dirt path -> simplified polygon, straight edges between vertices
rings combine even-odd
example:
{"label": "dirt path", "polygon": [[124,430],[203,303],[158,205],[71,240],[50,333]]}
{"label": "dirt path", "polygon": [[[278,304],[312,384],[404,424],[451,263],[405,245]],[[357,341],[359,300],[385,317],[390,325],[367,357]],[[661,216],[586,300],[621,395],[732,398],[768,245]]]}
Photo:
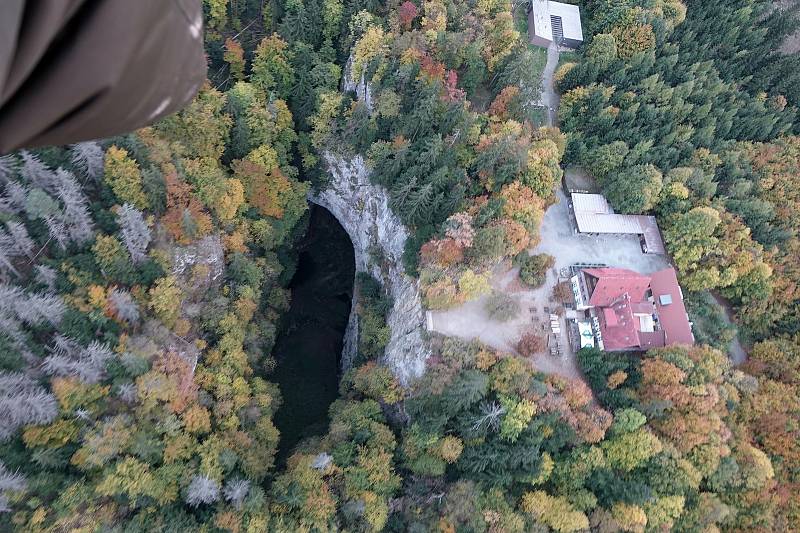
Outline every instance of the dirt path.
{"label": "dirt path", "polygon": [[547,50],[547,61],[542,74],[542,105],[546,107],[547,113],[548,125],[553,127],[556,123],[557,113],[560,101],[560,97],[556,92],[554,86],[553,79],[555,71],[558,65],[559,57],[559,52],[558,47],[555,43],[551,43]]}
{"label": "dirt path", "polygon": [[[739,366],[747,361],[748,355],[740,341],[737,334],[731,342],[728,349],[728,353],[732,362],[735,366]],[[718,305],[722,306],[724,319],[727,324],[735,324],[732,318],[733,316],[733,311],[729,303],[717,293],[712,292],[712,295]]]}

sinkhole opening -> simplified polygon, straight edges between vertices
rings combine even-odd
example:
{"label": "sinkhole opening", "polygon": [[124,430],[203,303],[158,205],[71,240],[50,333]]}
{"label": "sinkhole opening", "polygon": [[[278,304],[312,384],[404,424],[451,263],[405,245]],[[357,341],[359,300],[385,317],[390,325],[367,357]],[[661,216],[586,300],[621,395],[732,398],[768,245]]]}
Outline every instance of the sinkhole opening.
{"label": "sinkhole opening", "polygon": [[311,203],[310,221],[304,237],[297,243],[298,261],[295,273],[290,283],[291,297],[290,307],[283,320],[273,353],[277,363],[272,379],[279,385],[283,401],[273,420],[281,434],[277,457],[278,463],[283,464],[298,443],[306,437],[324,434],[328,426],[328,408],[337,397],[341,353],[352,302],[355,270],[354,248],[348,234],[332,214],[325,208]]}

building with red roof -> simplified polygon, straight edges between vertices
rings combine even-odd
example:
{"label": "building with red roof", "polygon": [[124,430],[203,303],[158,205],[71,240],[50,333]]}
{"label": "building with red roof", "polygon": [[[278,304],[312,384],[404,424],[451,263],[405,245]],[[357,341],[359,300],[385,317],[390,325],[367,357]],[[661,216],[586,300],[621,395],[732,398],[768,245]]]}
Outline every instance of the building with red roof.
{"label": "building with red roof", "polygon": [[627,269],[615,268],[587,268],[578,272],[571,280],[577,309],[585,313],[592,323],[597,345],[607,351],[644,351],[654,348],[677,344],[693,345],[694,339],[675,270],[669,268],[647,276]]}
{"label": "building with red roof", "polygon": [[587,280],[587,287],[590,292],[589,305],[604,307],[609,306],[623,294],[627,292],[634,301],[642,301],[650,285],[650,277],[638,273],[631,270],[619,268],[592,268],[582,270]]}

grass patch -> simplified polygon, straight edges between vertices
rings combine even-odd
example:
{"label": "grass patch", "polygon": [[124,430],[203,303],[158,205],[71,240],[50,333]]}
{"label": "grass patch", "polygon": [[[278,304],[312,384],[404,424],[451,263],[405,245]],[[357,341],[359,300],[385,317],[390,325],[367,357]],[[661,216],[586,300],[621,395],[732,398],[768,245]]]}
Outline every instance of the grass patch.
{"label": "grass patch", "polygon": [[566,51],[561,51],[559,57],[558,67],[566,63],[575,62],[579,62],[581,58],[580,54],[576,52]]}
{"label": "grass patch", "polygon": [[542,127],[547,125],[547,113],[546,109],[542,108],[536,108],[527,112],[527,115],[531,122],[535,127]]}
{"label": "grass patch", "polygon": [[547,50],[544,48],[529,43],[528,46],[530,50],[534,53],[536,59],[535,66],[535,71],[537,72],[537,76],[540,77],[545,67],[547,60]]}
{"label": "grass patch", "polygon": [[525,4],[520,4],[514,11],[513,15],[515,24],[515,29],[522,35],[527,35],[528,29],[528,15],[525,8]]}

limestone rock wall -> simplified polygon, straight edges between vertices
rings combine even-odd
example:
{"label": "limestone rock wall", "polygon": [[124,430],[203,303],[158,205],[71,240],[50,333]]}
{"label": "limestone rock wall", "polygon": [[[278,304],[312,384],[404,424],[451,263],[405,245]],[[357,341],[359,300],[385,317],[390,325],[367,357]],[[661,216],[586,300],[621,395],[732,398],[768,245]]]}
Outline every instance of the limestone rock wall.
{"label": "limestone rock wall", "polygon": [[[386,189],[370,183],[368,169],[361,155],[348,159],[326,153],[325,159],[331,178],[329,185],[323,190],[310,192],[309,200],[329,210],[348,233],[354,245],[356,272],[368,272],[382,282],[395,303],[386,320],[392,332],[382,363],[389,367],[404,385],[424,373],[426,360],[430,354],[430,348],[424,336],[425,316],[418,289],[417,281],[404,273],[402,257],[408,232],[397,216],[390,210]],[[357,348],[357,318],[353,307],[345,338],[342,359],[343,370],[350,367]]]}
{"label": "limestone rock wall", "polygon": [[372,93],[370,85],[366,81],[363,72],[357,82],[353,79],[353,68],[354,58],[351,54],[344,68],[342,83],[342,90],[345,92],[354,92],[359,100],[363,101],[370,112],[373,110],[372,102]]}

